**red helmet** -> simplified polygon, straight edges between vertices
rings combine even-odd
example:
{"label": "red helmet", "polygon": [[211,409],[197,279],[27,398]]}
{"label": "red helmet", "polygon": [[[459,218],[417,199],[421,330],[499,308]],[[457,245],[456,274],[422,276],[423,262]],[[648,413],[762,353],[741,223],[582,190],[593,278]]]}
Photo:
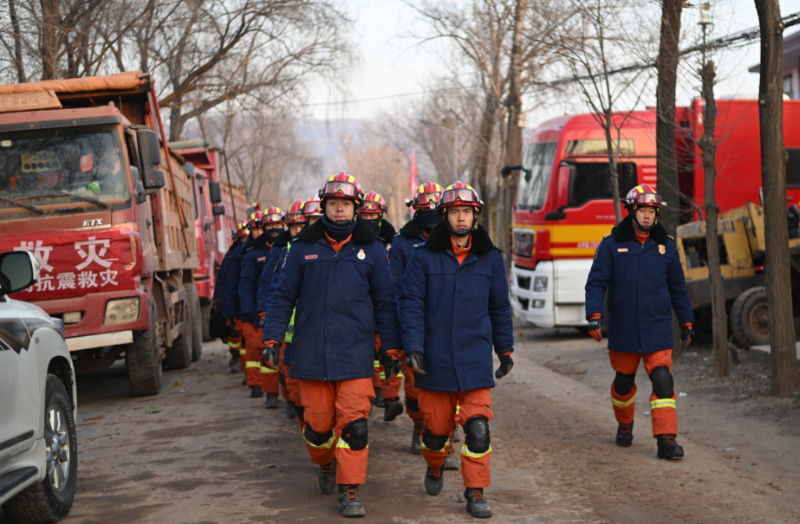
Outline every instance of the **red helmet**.
{"label": "red helmet", "polygon": [[234,238],[238,237],[237,236],[242,238],[247,236],[248,232],[245,224],[243,223],[238,223],[236,232],[235,233]]}
{"label": "red helmet", "polygon": [[323,187],[319,192],[319,197],[323,202],[326,197],[337,198],[342,198],[352,200],[358,206],[362,203],[364,196],[362,188],[356,179],[352,176],[345,172],[341,172],[338,174],[330,177]]}
{"label": "red helmet", "polygon": [[647,184],[640,184],[629,191],[625,198],[621,199],[621,202],[630,210],[634,210],[639,207],[654,207],[658,210],[662,205],[666,205],[662,201],[660,196]]}
{"label": "red helmet", "polygon": [[454,184],[448,186],[442,194],[441,199],[437,207],[441,213],[447,208],[457,206],[472,206],[476,213],[480,214],[484,203],[479,197],[478,193],[470,186],[463,182],[459,181]]}
{"label": "red helmet", "polygon": [[271,206],[263,212],[262,223],[264,227],[275,227],[279,225],[283,222],[284,215],[281,209],[275,206]]}
{"label": "red helmet", "polygon": [[304,203],[303,208],[303,213],[306,217],[313,216],[318,217],[322,217],[323,213],[321,209],[321,203],[319,195],[315,194],[308,200]]}
{"label": "red helmet", "polygon": [[360,209],[361,212],[374,213],[380,213],[381,215],[385,213],[387,209],[387,205],[385,199],[379,194],[373,191],[366,195]]}
{"label": "red helmet", "polygon": [[251,213],[248,219],[247,226],[250,230],[251,229],[259,227],[262,227],[262,222],[263,214],[260,210],[256,210]]}
{"label": "red helmet", "polygon": [[427,182],[419,186],[414,195],[414,199],[406,199],[406,205],[415,209],[435,209],[438,202],[440,201],[443,190],[442,186],[431,181],[427,181]]}
{"label": "red helmet", "polygon": [[307,223],[308,219],[303,213],[303,209],[304,203],[302,200],[296,200],[290,207],[284,217],[284,223],[288,226],[298,224],[302,224]]}

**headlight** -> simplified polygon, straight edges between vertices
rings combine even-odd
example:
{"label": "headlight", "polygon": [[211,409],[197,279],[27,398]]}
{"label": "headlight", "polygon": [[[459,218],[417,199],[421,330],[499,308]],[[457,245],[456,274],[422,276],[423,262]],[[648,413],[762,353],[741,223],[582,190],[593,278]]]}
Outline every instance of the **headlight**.
{"label": "headlight", "polygon": [[545,300],[541,300],[537,299],[532,301],[532,308],[538,309],[546,307],[545,306]]}
{"label": "headlight", "polygon": [[72,324],[76,324],[80,322],[82,318],[82,311],[76,311],[74,312],[67,312],[62,315],[63,323],[71,325]]}
{"label": "headlight", "polygon": [[544,276],[538,276],[534,278],[534,282],[533,291],[538,292],[543,292],[547,290],[548,281],[548,277]]}
{"label": "headlight", "polygon": [[134,321],[139,318],[139,297],[112,300],[107,303],[105,314],[104,324],[111,325],[126,323]]}
{"label": "headlight", "polygon": [[531,258],[534,244],[534,232],[529,230],[515,230],[513,238],[513,251],[516,256],[527,258]]}

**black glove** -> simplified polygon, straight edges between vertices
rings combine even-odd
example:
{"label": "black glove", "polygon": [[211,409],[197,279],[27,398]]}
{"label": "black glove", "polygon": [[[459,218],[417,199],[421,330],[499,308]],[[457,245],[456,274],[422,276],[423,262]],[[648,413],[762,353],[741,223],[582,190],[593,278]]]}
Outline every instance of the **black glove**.
{"label": "black glove", "polygon": [[265,317],[259,317],[259,320],[257,326],[259,329],[263,329],[265,324]]}
{"label": "black glove", "polygon": [[692,323],[687,323],[681,326],[681,343],[684,348],[688,346],[691,342],[694,335],[694,331]]}
{"label": "black glove", "polygon": [[395,359],[388,355],[384,355],[381,359],[381,362],[384,368],[385,380],[389,381],[396,375],[400,372],[401,364],[400,360]]}
{"label": "black glove", "polygon": [[423,357],[422,353],[418,352],[411,352],[406,354],[406,363],[409,368],[415,373],[422,374],[426,374],[423,365]]}
{"label": "black glove", "polygon": [[588,332],[590,336],[599,342],[602,340],[602,317],[597,317],[599,318],[592,319],[588,321]]}
{"label": "black glove", "polygon": [[269,345],[265,345],[265,349],[262,353],[262,358],[261,362],[262,366],[267,367],[274,370],[279,368],[279,362],[280,346],[276,344],[271,344]]}
{"label": "black glove", "polygon": [[243,313],[242,316],[242,321],[251,324],[255,324],[255,316],[251,313]]}
{"label": "black glove", "polygon": [[496,370],[495,375],[496,379],[500,379],[507,375],[512,369],[514,364],[513,360],[510,355],[499,355],[500,367]]}

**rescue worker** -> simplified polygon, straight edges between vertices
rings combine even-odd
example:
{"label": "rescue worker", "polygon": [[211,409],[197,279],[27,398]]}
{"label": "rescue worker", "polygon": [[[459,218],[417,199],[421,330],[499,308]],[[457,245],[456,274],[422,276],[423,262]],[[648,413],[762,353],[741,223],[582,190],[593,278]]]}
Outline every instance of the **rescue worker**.
{"label": "rescue worker", "polygon": [[[323,492],[330,493],[338,486],[338,508],[346,518],[366,515],[359,497],[359,486],[365,483],[368,457],[368,420],[372,388],[374,337],[377,330],[383,342],[382,350],[389,360],[399,355],[400,339],[397,312],[385,248],[370,226],[356,218],[356,210],[365,197],[356,179],[344,172],[328,178],[319,194],[324,215],[319,221],[303,230],[292,245],[269,303],[269,313],[265,326],[264,362],[274,368],[278,367],[279,347],[296,306],[289,377],[299,379],[305,421],[304,436],[311,458],[320,468],[318,482]],[[340,436],[335,430],[342,427]]]}
{"label": "rescue worker", "polygon": [[[257,340],[259,347],[259,353],[263,352],[263,331],[271,290],[271,284],[278,262],[286,251],[286,247],[291,241],[307,223],[307,218],[302,214],[303,200],[298,200],[291,204],[283,218],[283,223],[288,228],[276,238],[259,278],[257,300],[257,306],[259,318],[258,331],[260,336]],[[280,366],[278,379],[285,402],[285,411],[288,419],[293,419],[297,417],[286,386],[285,369]],[[267,366],[260,364],[260,370],[263,381],[262,388],[267,386],[267,380],[271,380],[276,372]],[[277,409],[277,395],[273,400],[268,393],[266,405],[266,409]],[[282,346],[281,353],[283,354],[284,346]]]}
{"label": "rescue worker", "polygon": [[466,437],[461,453],[461,466],[468,512],[475,518],[492,517],[492,511],[484,496],[484,489],[490,485],[490,464],[491,448],[489,425],[492,415],[490,389],[495,386],[492,374],[492,348],[499,355],[500,366],[494,376],[499,379],[508,374],[513,366],[513,329],[504,263],[500,252],[493,244],[487,232],[477,223],[483,204],[475,190],[462,182],[456,182],[444,191],[437,207],[444,220],[432,230],[424,245],[416,248],[403,276],[400,303],[401,326],[407,365],[416,373],[415,384],[419,391],[419,406],[424,415],[424,428],[422,438],[423,455],[428,467],[424,479],[425,490],[431,495],[440,494],[444,483],[442,470],[451,442],[451,431],[455,424],[463,426]]}
{"label": "rescue worker", "polygon": [[[401,372],[390,378],[386,376],[385,370],[380,360],[380,337],[376,335],[375,341],[376,353],[375,351],[373,386],[375,393],[373,405],[384,408],[384,421],[392,421],[403,412],[403,404],[399,399],[399,391],[403,376]],[[359,211],[359,217],[373,228],[378,237],[382,240],[387,251],[387,258],[391,248],[391,243],[396,233],[394,226],[385,217],[387,206],[385,199],[379,194],[373,191],[366,194]]]}
{"label": "rescue worker", "polygon": [[[243,338],[244,328],[241,318],[239,295],[238,293],[242,259],[244,248],[250,243],[250,231],[245,238],[234,250],[230,258],[226,272],[225,283],[222,303],[223,313],[233,331],[238,336],[241,368],[245,376],[242,381],[242,385],[247,385],[246,368],[246,353],[245,342]],[[250,218],[243,229],[247,231],[246,227],[250,222]],[[233,340],[238,340],[235,336]]]}
{"label": "rescue worker", "polygon": [[[243,224],[239,223],[237,230],[232,231],[232,243],[224,256],[218,272],[213,295],[213,307],[218,309],[222,315],[222,301],[224,295],[228,264],[233,253],[240,243],[244,242],[247,236],[247,232]],[[240,355],[240,351],[243,350],[241,338],[235,330],[235,325],[232,325],[226,320],[228,331],[226,339],[231,355],[229,365],[231,373],[236,373],[244,370],[244,358]]]}
{"label": "rescue worker", "polygon": [[261,373],[262,331],[258,326],[259,321],[257,306],[258,280],[265,265],[273,242],[283,231],[283,213],[279,208],[271,206],[263,212],[255,211],[256,218],[251,222],[251,241],[244,250],[243,255],[239,286],[240,307],[245,339],[247,384],[251,389],[251,398],[261,398],[266,392],[268,408],[276,408],[279,388],[278,372],[269,369],[267,373]]}
{"label": "rescue worker", "polygon": [[[434,182],[428,181],[418,187],[412,200],[406,200],[406,205],[414,210],[413,218],[402,227],[394,239],[389,256],[391,270],[397,299],[399,304],[401,280],[415,247],[424,244],[432,229],[441,222],[442,218],[436,207],[440,199],[443,188]],[[407,368],[405,356],[403,355],[401,371],[404,378],[404,401],[406,412],[414,423],[411,442],[411,453],[418,454],[422,453],[421,440],[423,425],[423,415],[419,408],[418,401],[418,393],[414,383],[414,374]]]}
{"label": "rescue worker", "polygon": [[671,374],[673,341],[672,314],[673,309],[681,326],[681,342],[685,348],[693,337],[693,312],[675,242],[658,222],[659,210],[663,204],[659,195],[646,183],[632,189],[623,200],[628,214],[602,241],[597,249],[586,285],[586,317],[589,322],[589,334],[599,342],[602,338],[602,314],[605,300],[608,295],[608,348],[611,365],[616,373],[611,389],[613,407],[618,426],[615,444],[624,447],[632,446],[636,391],[635,376],[641,359],[652,384],[650,406],[653,434],[657,441],[657,457],[667,459],[684,457],[683,448],[676,442],[677,416],[673,378]]}

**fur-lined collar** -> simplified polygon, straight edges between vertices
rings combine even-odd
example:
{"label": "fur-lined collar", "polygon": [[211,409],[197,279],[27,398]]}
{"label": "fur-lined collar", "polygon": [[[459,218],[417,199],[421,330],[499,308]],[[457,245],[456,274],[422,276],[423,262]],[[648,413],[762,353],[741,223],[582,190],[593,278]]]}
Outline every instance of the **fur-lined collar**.
{"label": "fur-lined collar", "polygon": [[287,229],[278,236],[273,243],[273,247],[283,248],[288,245],[291,240],[291,236],[288,229]]}
{"label": "fur-lined collar", "polygon": [[[634,240],[636,237],[632,219],[629,215],[621,221],[617,226],[613,228],[612,233],[617,241]],[[657,222],[654,227],[650,230],[650,236],[657,244],[666,244],[669,238],[669,237],[664,227]]]}
{"label": "fur-lined collar", "polygon": [[[368,244],[377,240],[377,236],[371,227],[360,219],[357,219],[355,228],[352,234],[352,241],[356,244]],[[326,229],[322,220],[318,220],[316,223],[303,229],[298,236],[299,240],[310,241],[317,241],[325,238]]]}
{"label": "fur-lined collar", "polygon": [[413,218],[402,227],[399,232],[401,235],[406,237],[416,239],[420,237],[424,237],[423,233],[424,231],[422,227],[416,219],[417,218]]}
{"label": "fur-lined collar", "polygon": [[379,229],[378,236],[384,243],[391,243],[396,233],[396,230],[392,224],[388,220],[384,219],[381,223],[381,225]]}
{"label": "fur-lined collar", "polygon": [[[444,222],[441,222],[432,230],[425,244],[427,248],[436,251],[446,251],[452,249],[451,236]],[[472,233],[471,246],[471,252],[478,254],[488,253],[496,249],[487,232],[480,224]]]}

